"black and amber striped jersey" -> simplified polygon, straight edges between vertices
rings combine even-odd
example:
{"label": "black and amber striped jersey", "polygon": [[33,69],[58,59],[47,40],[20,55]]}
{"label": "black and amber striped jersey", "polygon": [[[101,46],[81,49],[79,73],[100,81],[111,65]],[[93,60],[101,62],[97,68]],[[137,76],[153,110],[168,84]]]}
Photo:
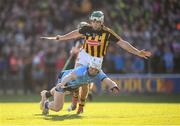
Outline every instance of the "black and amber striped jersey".
{"label": "black and amber striped jersey", "polygon": [[83,34],[84,40],[83,47],[82,47],[86,52],[92,56],[98,57],[102,57],[106,55],[108,44],[109,46],[109,42],[115,42],[119,41],[119,36],[110,29],[108,27],[102,26],[103,27],[99,30],[98,31],[94,30],[93,29],[91,26],[84,26],[80,28],[79,31],[80,34]]}

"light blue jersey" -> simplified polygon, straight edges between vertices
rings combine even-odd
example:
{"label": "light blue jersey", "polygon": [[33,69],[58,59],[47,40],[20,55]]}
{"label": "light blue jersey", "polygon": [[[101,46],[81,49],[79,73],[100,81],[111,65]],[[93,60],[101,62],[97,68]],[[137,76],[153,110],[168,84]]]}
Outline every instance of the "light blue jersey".
{"label": "light blue jersey", "polygon": [[107,78],[107,75],[102,71],[95,76],[90,76],[88,72],[88,67],[86,66],[81,66],[79,67],[78,67],[74,69],[70,70],[66,70],[62,72],[59,74],[59,78],[57,79],[59,79],[58,83],[60,83],[63,78],[67,75],[72,72],[76,74],[77,76],[77,78],[76,79],[71,81],[66,84],[67,89],[68,88],[67,90],[71,90],[76,89],[81,86],[85,84],[88,84],[95,81],[97,79],[102,81],[105,78]]}

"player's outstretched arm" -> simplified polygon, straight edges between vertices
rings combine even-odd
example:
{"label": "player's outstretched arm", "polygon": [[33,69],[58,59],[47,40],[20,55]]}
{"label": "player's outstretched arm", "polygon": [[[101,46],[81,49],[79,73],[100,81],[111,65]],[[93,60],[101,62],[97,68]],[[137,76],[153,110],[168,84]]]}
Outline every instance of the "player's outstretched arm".
{"label": "player's outstretched arm", "polygon": [[129,52],[138,56],[146,59],[152,55],[150,51],[146,51],[143,49],[144,50],[139,50],[131,45],[131,44],[126,41],[125,41],[122,39],[120,39],[117,43],[120,47],[128,51]]}
{"label": "player's outstretched arm", "polygon": [[108,78],[103,79],[102,83],[107,85],[111,90],[114,94],[119,94],[119,90],[120,91],[117,85],[114,81],[107,77]]}
{"label": "player's outstretched arm", "polygon": [[58,35],[54,37],[39,37],[42,39],[52,40],[63,41],[74,39],[78,38],[82,36],[82,34],[80,34],[78,30],[73,30],[75,31],[72,31],[64,35]]}

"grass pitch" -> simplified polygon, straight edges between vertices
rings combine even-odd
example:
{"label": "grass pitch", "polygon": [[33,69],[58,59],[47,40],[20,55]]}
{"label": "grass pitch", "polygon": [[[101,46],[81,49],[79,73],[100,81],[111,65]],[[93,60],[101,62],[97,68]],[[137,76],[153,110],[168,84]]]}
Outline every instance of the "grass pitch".
{"label": "grass pitch", "polygon": [[[0,125],[6,126],[7,125],[11,126],[16,125],[25,125],[32,126],[36,125],[40,126],[41,125],[45,126],[56,125],[60,126],[65,125],[70,125],[74,126],[78,125],[91,126],[101,126],[108,125],[106,126],[115,125],[180,125],[180,95],[150,95],[142,96],[144,95],[126,96],[109,96],[105,95],[101,96],[96,96],[93,102],[88,102],[86,105],[84,114],[78,115],[77,116],[76,111],[71,112],[67,112],[66,109],[70,102],[66,102],[62,111],[58,112],[54,112],[50,111],[50,114],[47,116],[42,115],[39,107],[39,103],[40,97],[36,95],[31,95],[29,96],[0,96]],[[70,101],[68,96],[66,101]]]}

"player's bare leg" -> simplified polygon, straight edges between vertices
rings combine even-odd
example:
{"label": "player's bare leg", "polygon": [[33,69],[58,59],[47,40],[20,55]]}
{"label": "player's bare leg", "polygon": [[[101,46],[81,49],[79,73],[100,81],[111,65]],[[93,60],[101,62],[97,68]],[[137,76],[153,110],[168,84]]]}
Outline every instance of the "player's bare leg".
{"label": "player's bare leg", "polygon": [[77,114],[83,113],[83,107],[84,109],[86,99],[88,95],[89,89],[89,85],[85,85],[81,86],[80,90],[79,94],[80,92],[80,97],[79,106],[77,112]]}
{"label": "player's bare leg", "polygon": [[70,111],[72,111],[76,109],[78,101],[79,92],[79,88],[77,89],[74,91],[73,90],[72,102],[70,106],[69,106],[67,110]]}
{"label": "player's bare leg", "polygon": [[48,90],[43,90],[44,91],[41,91],[40,95],[41,95],[40,108],[42,111],[44,103],[47,99],[45,95],[45,94],[47,91]]}
{"label": "player's bare leg", "polygon": [[49,91],[45,90],[41,91],[41,95],[40,108],[42,111],[44,103],[49,97],[53,96],[55,91],[55,87],[54,87]]}
{"label": "player's bare leg", "polygon": [[64,103],[64,93],[63,92],[59,92],[55,90],[54,91],[54,96],[53,94],[54,100],[50,102],[49,101],[45,101],[43,109],[43,114],[48,114],[49,109],[56,112],[60,111],[63,107]]}
{"label": "player's bare leg", "polygon": [[58,112],[59,111],[63,108],[64,102],[64,93],[55,91],[54,94],[54,101],[49,102],[48,108],[51,110]]}

